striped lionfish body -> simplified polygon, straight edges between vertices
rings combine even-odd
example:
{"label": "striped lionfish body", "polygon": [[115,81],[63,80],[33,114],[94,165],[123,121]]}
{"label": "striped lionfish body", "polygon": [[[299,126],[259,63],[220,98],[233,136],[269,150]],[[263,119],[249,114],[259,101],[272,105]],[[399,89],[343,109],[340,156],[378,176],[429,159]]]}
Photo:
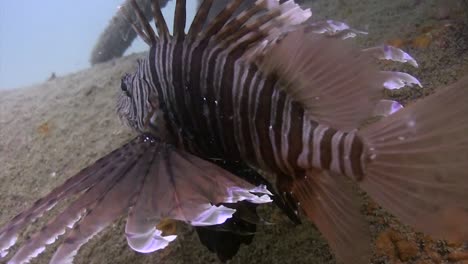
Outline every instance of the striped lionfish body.
{"label": "striped lionfish body", "polygon": [[[145,19],[136,2],[131,3],[139,21],[132,24],[139,35],[150,47],[148,58],[139,62],[136,72],[123,77],[116,111],[122,120],[142,135],[99,160],[51,192],[0,230],[0,253],[6,255],[20,230],[58,202],[73,195],[83,194],[17,251],[9,263],[25,263],[40,253],[61,234],[66,233],[65,243],[60,246],[52,259],[51,263],[70,263],[82,244],[128,210],[126,236],[129,245],[138,252],[149,253],[165,247],[176,237],[165,235],[155,226],[164,219],[181,220],[195,227],[202,243],[224,260],[231,258],[242,244],[250,244],[258,219],[255,210],[256,204],[274,201],[293,221],[300,222],[295,212],[303,212],[325,236],[338,259],[346,263],[368,263],[371,254],[369,229],[360,211],[359,198],[353,190],[352,180],[385,208],[416,229],[441,238],[468,240],[468,140],[466,136],[468,132],[468,78],[403,109],[398,103],[381,99],[384,89],[398,89],[406,85],[421,84],[407,73],[379,71],[374,65],[374,57],[417,65],[414,59],[401,50],[387,46],[359,50],[343,40],[360,33],[339,22],[329,21],[315,23],[307,22],[312,13],[291,1],[259,0],[240,10],[244,0],[232,0],[211,21],[205,21],[214,0],[203,1],[187,33],[185,33],[185,1],[177,0],[173,36],[169,32],[157,0],[151,1],[157,34]],[[241,178],[232,167],[245,165],[265,176]],[[359,129],[365,120],[376,115],[385,115],[383,119]],[[272,187],[268,180],[276,180],[276,187]],[[231,242],[229,247],[222,246],[227,239]]]}
{"label": "striped lionfish body", "polygon": [[[157,128],[162,122],[156,119],[156,114],[152,117],[144,102],[146,98],[155,98],[153,104],[158,104],[164,115],[163,126],[169,130],[168,134],[174,137],[173,141],[177,146],[204,157],[247,162],[252,166],[260,169],[292,176],[304,174],[304,170],[312,166],[325,169],[332,168],[341,173],[347,172],[351,175],[362,174],[361,162],[362,142],[353,132],[346,132],[324,125],[307,115],[304,107],[286,92],[285,85],[277,75],[265,73],[256,65],[246,60],[245,49],[259,41],[254,38],[266,37],[267,32],[261,32],[255,35],[248,31],[239,33],[228,41],[220,43],[214,40],[237,33],[240,26],[231,25],[213,36],[194,38],[190,34],[181,38],[173,37],[164,37],[152,44],[148,60],[140,63],[136,74],[123,81],[126,87],[136,86],[135,90],[142,90],[146,94],[141,98],[135,98],[141,102],[122,103],[122,109],[130,105],[141,106],[141,122],[133,124],[139,131],[146,131],[149,127]],[[306,20],[310,15],[310,11],[301,10],[293,13],[300,22]],[[210,27],[220,31],[225,22],[220,18]],[[290,1],[284,5],[283,13],[299,7]],[[347,154],[352,160],[346,161],[342,159],[345,155],[337,155],[339,150],[344,153],[345,140]],[[243,1],[234,1],[225,10],[236,8]],[[132,96],[125,95],[123,100],[132,101]],[[235,40],[243,37],[247,38],[243,43]],[[144,116],[156,122],[144,122]],[[257,12],[263,11],[258,3]],[[275,12],[271,11],[265,17],[271,16]],[[301,163],[296,162],[301,155]],[[260,1],[265,5],[269,1]]]}

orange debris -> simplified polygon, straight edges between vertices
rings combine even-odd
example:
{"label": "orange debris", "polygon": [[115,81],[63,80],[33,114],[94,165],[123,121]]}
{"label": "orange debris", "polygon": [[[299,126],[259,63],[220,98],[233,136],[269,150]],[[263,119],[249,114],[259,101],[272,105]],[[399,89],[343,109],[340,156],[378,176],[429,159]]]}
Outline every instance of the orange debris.
{"label": "orange debris", "polygon": [[50,126],[48,121],[47,121],[43,123],[39,126],[38,125],[37,132],[42,136],[47,136],[49,134],[50,130]]}
{"label": "orange debris", "polygon": [[171,235],[175,235],[177,230],[177,224],[175,220],[171,219],[162,219],[156,226],[156,228],[162,231],[162,235],[165,236]]}

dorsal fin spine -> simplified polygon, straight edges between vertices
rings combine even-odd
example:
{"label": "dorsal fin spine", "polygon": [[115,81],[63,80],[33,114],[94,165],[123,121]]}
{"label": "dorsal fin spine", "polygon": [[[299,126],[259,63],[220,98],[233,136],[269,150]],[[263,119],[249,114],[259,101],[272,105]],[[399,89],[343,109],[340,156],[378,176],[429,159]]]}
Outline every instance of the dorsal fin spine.
{"label": "dorsal fin spine", "polygon": [[176,7],[174,19],[174,28],[173,33],[174,31],[174,37],[179,41],[184,39],[185,35],[186,15],[186,0],[177,0],[176,5]]}
{"label": "dorsal fin spine", "polygon": [[165,20],[162,14],[161,9],[159,2],[159,0],[152,0],[152,8],[153,16],[155,21],[155,25],[158,31],[159,36],[164,40],[166,40],[170,38],[170,36],[168,28]]}
{"label": "dorsal fin spine", "polygon": [[196,14],[188,32],[188,38],[192,39],[198,35],[202,30],[202,29],[207,17],[212,5],[213,1],[214,0],[204,0],[200,6]]}
{"label": "dorsal fin spine", "polygon": [[203,33],[203,38],[210,38],[218,32],[232,16],[233,14],[242,3],[245,0],[234,0],[228,4],[210,23],[207,28]]}
{"label": "dorsal fin spine", "polygon": [[131,0],[130,2],[132,6],[135,11],[137,18],[139,22],[143,28],[144,31],[151,44],[157,43],[156,42],[157,40],[155,32],[153,30],[145,17],[143,13],[136,2],[136,0]]}

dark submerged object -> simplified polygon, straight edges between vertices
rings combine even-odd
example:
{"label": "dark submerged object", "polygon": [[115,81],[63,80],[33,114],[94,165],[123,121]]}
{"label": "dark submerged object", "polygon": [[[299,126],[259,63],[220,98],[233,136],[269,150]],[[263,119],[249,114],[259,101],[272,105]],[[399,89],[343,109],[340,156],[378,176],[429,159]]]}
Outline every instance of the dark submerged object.
{"label": "dark submerged object", "polygon": [[[298,221],[293,210],[303,211],[325,236],[338,259],[346,263],[368,263],[371,252],[368,226],[360,211],[360,204],[349,180],[354,181],[375,200],[405,223],[431,235],[447,239],[468,240],[468,103],[468,78],[394,113],[401,105],[381,98],[383,89],[397,89],[407,84],[420,84],[415,78],[405,73],[377,71],[370,56],[418,65],[409,55],[398,49],[387,46],[358,50],[341,39],[360,33],[336,21],[305,23],[312,14],[291,1],[260,0],[238,15],[233,15],[243,1],[233,0],[211,21],[204,21],[213,0],[203,2],[187,34],[185,34],[185,1],[177,1],[173,37],[169,33],[161,13],[158,0],[153,0],[152,8],[158,34],[153,31],[135,1],[130,2],[139,20],[132,26],[151,47],[148,59],[140,61],[136,73],[123,77],[117,110],[122,120],[141,134],[127,144],[109,154],[71,178],[0,229],[0,252],[3,256],[15,242],[19,231],[58,202],[74,195],[81,195],[53,220],[23,245],[11,259],[10,263],[26,262],[41,252],[59,236],[73,226],[52,259],[51,263],[70,263],[81,245],[117,218],[129,211],[126,228],[127,241],[134,250],[146,253],[165,248],[176,236],[163,236],[156,223],[166,218],[184,221],[196,227],[202,243],[224,260],[232,257],[242,243],[250,243],[256,224],[261,222],[255,212],[256,204],[270,201],[269,195],[293,220]],[[243,179],[234,175],[236,167],[246,165],[277,180],[275,189],[259,174]],[[355,129],[375,112],[389,116],[360,130]],[[226,160],[220,167],[214,163],[219,160]],[[227,240],[233,244],[220,245]]]}
{"label": "dark submerged object", "polygon": [[[112,59],[122,57],[125,52],[131,45],[134,40],[137,36],[136,32],[132,28],[121,12],[117,12],[109,22],[109,24],[101,34],[91,52],[89,62],[93,65],[111,60]],[[137,2],[142,8],[146,18],[151,18],[152,14],[151,9],[151,0],[137,0]],[[162,6],[166,5],[168,0],[161,0]]]}

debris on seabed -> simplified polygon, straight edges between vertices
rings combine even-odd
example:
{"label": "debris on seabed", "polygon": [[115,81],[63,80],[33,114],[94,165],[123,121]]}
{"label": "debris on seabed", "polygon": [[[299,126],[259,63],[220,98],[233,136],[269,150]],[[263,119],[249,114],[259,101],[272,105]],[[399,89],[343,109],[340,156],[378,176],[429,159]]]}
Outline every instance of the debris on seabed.
{"label": "debris on seabed", "polygon": [[45,137],[49,135],[50,133],[51,126],[50,125],[49,121],[47,121],[43,123],[37,127],[37,131],[41,136]]}

